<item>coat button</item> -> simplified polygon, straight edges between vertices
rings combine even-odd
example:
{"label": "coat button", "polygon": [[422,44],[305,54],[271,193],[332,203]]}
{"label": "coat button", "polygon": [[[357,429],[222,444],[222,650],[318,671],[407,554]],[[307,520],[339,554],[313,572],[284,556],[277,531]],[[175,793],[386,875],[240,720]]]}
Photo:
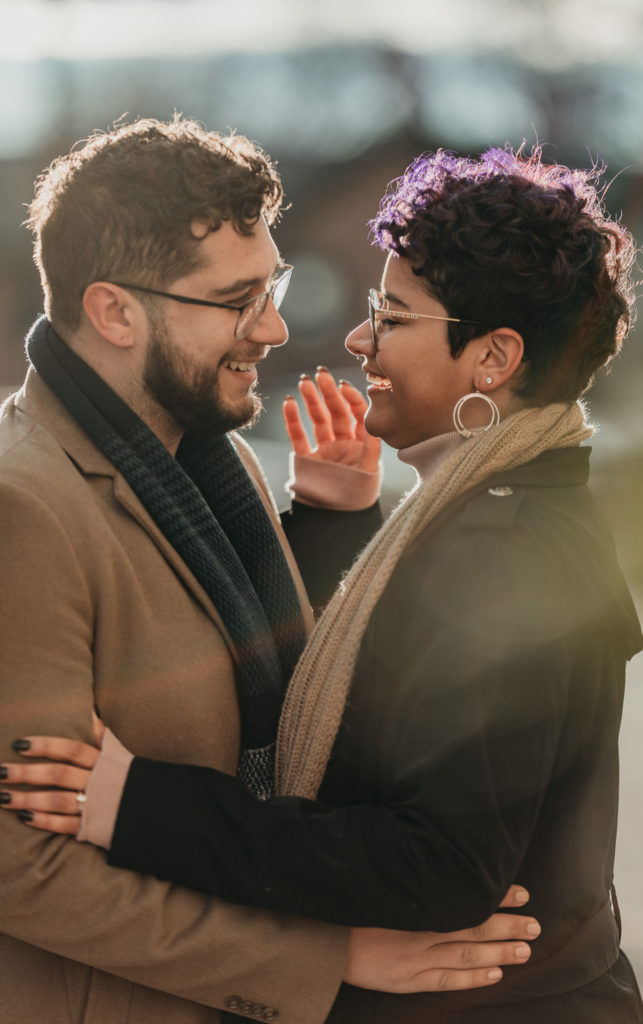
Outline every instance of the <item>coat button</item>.
{"label": "coat button", "polygon": [[224,1004],[226,1008],[232,1010],[236,1010],[240,1009],[243,1001],[240,996],[235,995],[225,998]]}
{"label": "coat button", "polygon": [[488,493],[493,496],[509,496],[513,494],[513,489],[508,486],[500,486],[498,487],[493,487],[488,489]]}

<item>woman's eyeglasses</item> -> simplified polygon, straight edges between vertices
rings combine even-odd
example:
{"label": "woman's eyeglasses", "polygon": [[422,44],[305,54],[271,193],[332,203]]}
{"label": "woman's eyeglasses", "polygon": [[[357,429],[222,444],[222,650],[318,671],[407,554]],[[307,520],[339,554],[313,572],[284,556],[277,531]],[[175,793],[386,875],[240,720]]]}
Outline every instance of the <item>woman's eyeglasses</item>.
{"label": "woman's eyeglasses", "polygon": [[381,318],[385,314],[389,314],[396,319],[408,319],[412,320],[424,318],[449,322],[479,324],[480,322],[459,318],[402,311],[389,309],[388,300],[383,293],[372,287],[368,295],[369,311],[369,318],[374,346],[377,350],[378,339],[382,326]]}

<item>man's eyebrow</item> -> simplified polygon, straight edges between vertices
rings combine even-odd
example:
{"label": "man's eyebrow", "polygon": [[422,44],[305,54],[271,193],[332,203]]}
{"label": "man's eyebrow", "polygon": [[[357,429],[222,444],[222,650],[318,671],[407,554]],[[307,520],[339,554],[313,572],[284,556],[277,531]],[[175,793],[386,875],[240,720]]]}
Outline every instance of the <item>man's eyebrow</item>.
{"label": "man's eyebrow", "polygon": [[253,278],[241,278],[223,287],[215,288],[208,290],[207,297],[215,300],[220,298],[224,299],[235,294],[239,295],[258,287],[264,283],[265,278],[261,277]]}
{"label": "man's eyebrow", "polygon": [[[267,278],[261,277],[253,278],[240,278],[226,286],[217,288],[210,289],[207,293],[207,297],[213,300],[222,299],[235,295],[242,295],[265,284]],[[268,287],[284,268],[285,264],[280,261],[277,265],[268,279]]]}

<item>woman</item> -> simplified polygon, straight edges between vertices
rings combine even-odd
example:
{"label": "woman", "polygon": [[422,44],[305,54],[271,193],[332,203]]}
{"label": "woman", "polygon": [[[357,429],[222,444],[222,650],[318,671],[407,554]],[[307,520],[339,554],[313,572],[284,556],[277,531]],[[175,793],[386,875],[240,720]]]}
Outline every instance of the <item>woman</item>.
{"label": "woman", "polygon": [[[110,862],[215,892],[224,898],[357,925],[443,930],[472,926],[488,916],[516,877],[528,888],[544,933],[528,966],[508,970],[499,986],[463,993],[392,996],[345,988],[330,1020],[408,1023],[465,1020],[474,1024],[641,1021],[643,1012],[634,976],[619,946],[611,896],[617,797],[617,741],[626,661],[643,646],[640,628],[605,525],[586,486],[589,450],[579,446],[592,433],[577,399],[619,348],[630,320],[633,239],[602,210],[592,173],[542,164],[541,156],[492,150],[475,162],[440,151],[419,158],[385,197],[372,230],[387,259],[380,287],[369,295],[369,319],[349,335],[346,347],[360,359],[368,381],[367,430],[393,446],[421,479],[366,549],[327,608],[295,672],[281,719],[277,799],[262,804],[231,777],[198,767],[133,760],[111,847]],[[296,437],[299,419],[289,402],[286,414]]]}

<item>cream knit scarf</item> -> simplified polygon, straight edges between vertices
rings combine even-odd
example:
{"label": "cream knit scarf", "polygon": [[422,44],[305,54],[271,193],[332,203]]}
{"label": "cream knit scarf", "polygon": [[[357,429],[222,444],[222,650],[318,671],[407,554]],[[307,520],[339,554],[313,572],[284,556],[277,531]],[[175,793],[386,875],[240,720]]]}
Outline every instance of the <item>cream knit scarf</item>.
{"label": "cream knit scarf", "polygon": [[426,529],[439,513],[465,493],[497,473],[527,463],[546,450],[577,446],[593,433],[580,403],[552,405],[518,412],[494,428],[474,436],[440,464],[429,478],[418,483],[398,506],[355,563],[318,622],[299,661],[289,687],[282,714],[277,745],[277,793],[315,798],[325,772],[344,710],[362,638],[373,611],[403,551]]}

